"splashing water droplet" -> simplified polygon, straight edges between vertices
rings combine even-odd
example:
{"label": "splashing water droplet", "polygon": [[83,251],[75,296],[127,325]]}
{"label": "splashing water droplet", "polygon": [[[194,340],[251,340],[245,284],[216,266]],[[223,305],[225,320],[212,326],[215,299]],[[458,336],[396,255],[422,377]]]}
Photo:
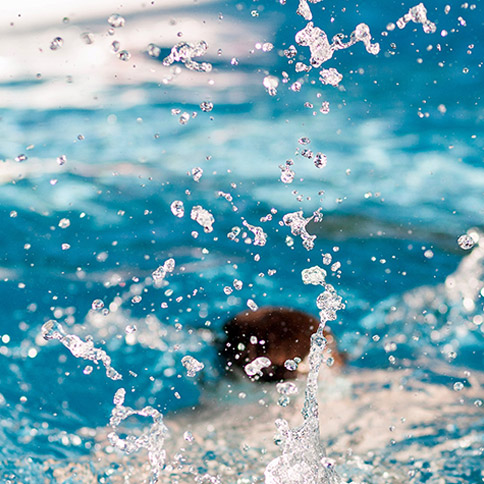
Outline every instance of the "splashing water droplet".
{"label": "splashing water droplet", "polygon": [[205,233],[209,233],[213,231],[213,224],[215,220],[213,216],[210,212],[199,205],[192,207],[190,216],[192,220],[194,220],[200,224],[204,229]]}
{"label": "splashing water droplet", "polygon": [[114,28],[119,28],[124,27],[125,23],[125,18],[120,15],[121,14],[114,13],[113,14],[109,16],[108,21],[109,25]]}
{"label": "splashing water droplet", "polygon": [[302,278],[304,284],[309,285],[309,284],[314,285],[325,285],[325,279],[327,275],[325,270],[318,266],[314,266],[303,270],[301,274]]}
{"label": "splashing water droplet", "polygon": [[15,159],[16,162],[22,162],[27,160],[28,158],[25,154],[22,154],[18,155]]}
{"label": "splashing water droplet", "polygon": [[193,357],[189,355],[187,355],[182,358],[181,362],[187,371],[187,376],[190,377],[195,377],[200,371],[204,369],[205,365],[204,364]]}
{"label": "splashing water droplet", "polygon": [[244,367],[245,372],[249,377],[262,376],[262,369],[270,367],[272,363],[270,359],[266,357],[258,357]]}
{"label": "splashing water droplet", "polygon": [[193,167],[191,171],[191,175],[193,179],[195,182],[199,182],[203,175],[203,169],[199,167]]}
{"label": "splashing water droplet", "polygon": [[[140,410],[135,410],[130,407],[124,406],[126,392],[124,388],[121,388],[115,392],[113,401],[115,406],[111,412],[110,423],[113,430],[108,436],[111,445],[128,455],[139,450],[145,448],[148,452],[148,457],[151,468],[152,474],[150,482],[154,483],[158,482],[159,477],[165,466],[166,456],[166,452],[164,448],[164,441],[169,435],[168,429],[163,422],[163,415],[153,407],[147,406]],[[122,438],[117,434],[116,430],[124,420],[134,415],[151,418],[154,422],[149,429],[140,435],[128,434],[127,438]]]}
{"label": "splashing water droplet", "polygon": [[427,15],[427,10],[422,2],[414,7],[410,8],[407,14],[397,20],[396,25],[397,23],[398,28],[403,29],[410,22],[418,23],[422,24],[425,33],[436,33],[436,25],[432,22],[428,20]]}
{"label": "splashing water droplet", "polygon": [[158,58],[159,57],[161,53],[161,48],[156,45],[152,43],[151,42],[148,46],[147,51],[150,56],[154,58]]}
{"label": "splashing water droplet", "polygon": [[316,154],[314,160],[314,165],[318,168],[320,169],[325,167],[327,164],[327,158],[325,154],[319,152],[317,153]]}
{"label": "splashing water droplet", "polygon": [[93,310],[101,310],[103,307],[104,309],[104,302],[100,299],[95,299],[92,303],[91,307],[92,307]]}
{"label": "splashing water droplet", "polygon": [[211,112],[213,109],[213,103],[208,101],[205,101],[200,104],[200,106],[201,110],[205,112]]}
{"label": "splashing water droplet", "polygon": [[163,265],[158,267],[155,271],[152,272],[152,277],[155,282],[155,283],[160,284],[163,279],[165,278],[168,273],[172,273],[175,267],[175,260],[172,258],[170,258],[165,261]]}
{"label": "splashing water droplet", "polygon": [[464,384],[461,382],[455,382],[453,386],[454,391],[460,391],[464,389]]}
{"label": "splashing water droplet", "polygon": [[69,227],[71,223],[69,219],[65,218],[63,218],[59,221],[58,226],[63,229],[64,229]]}
{"label": "splashing water droplet", "polygon": [[338,72],[337,69],[333,68],[328,68],[330,69],[322,69],[320,72],[320,80],[323,84],[327,85],[338,86],[340,82],[343,78],[343,75]]}
{"label": "splashing water droplet", "polygon": [[302,210],[297,212],[289,213],[283,216],[283,221],[284,225],[289,226],[291,230],[292,235],[299,236],[301,237],[304,247],[308,250],[314,249],[314,241],[317,237],[315,235],[311,235],[307,232],[306,227],[309,222],[315,218],[315,215],[308,218],[304,218]]}
{"label": "splashing water droplet", "polygon": [[475,241],[470,235],[466,234],[463,235],[462,235],[458,238],[457,242],[460,248],[464,250],[469,250],[474,247],[475,243]]}
{"label": "splashing water droplet", "polygon": [[172,65],[175,62],[180,62],[184,64],[187,69],[202,72],[210,72],[212,69],[212,64],[204,62],[200,63],[193,60],[194,57],[204,56],[208,48],[207,42],[202,41],[197,44],[191,44],[183,42],[178,43],[171,49],[171,53],[163,61],[163,65],[168,66]]}
{"label": "splashing water droplet", "polygon": [[118,58],[121,60],[126,62],[131,58],[131,54],[126,50],[122,50],[118,52]]}
{"label": "splashing water droplet", "polygon": [[185,212],[184,205],[182,201],[176,200],[171,203],[170,207],[171,211],[176,217],[181,218],[184,216]]}
{"label": "splashing water droplet", "polygon": [[57,339],[61,339],[65,334],[61,324],[54,320],[49,320],[42,326],[41,331],[42,335],[45,340]]}
{"label": "splashing water droplet", "polygon": [[247,302],[247,306],[253,311],[257,311],[258,309],[258,305],[252,299],[248,299]]}
{"label": "splashing water droplet", "polygon": [[298,367],[298,365],[296,361],[292,359],[289,359],[285,361],[284,366],[287,370],[292,371],[296,371]]}
{"label": "splashing water droplet", "polygon": [[243,224],[249,231],[251,231],[254,235],[254,239],[253,244],[257,246],[264,246],[266,243],[267,239],[267,235],[263,230],[261,227],[257,227],[250,224],[246,221],[244,219]]}
{"label": "splashing water droplet", "polygon": [[50,45],[50,49],[54,51],[60,49],[63,45],[64,42],[62,38],[61,37],[57,37],[52,40]]}
{"label": "splashing water droplet", "polygon": [[92,361],[97,364],[100,360],[106,370],[106,376],[113,380],[118,380],[122,379],[122,375],[115,370],[111,365],[111,357],[103,350],[95,347],[91,338],[84,341],[76,335],[65,333],[60,323],[54,320],[50,320],[43,325],[41,329],[41,334],[45,340],[49,340],[56,339],[68,349],[74,357]]}
{"label": "splashing water droplet", "polygon": [[274,96],[277,94],[277,88],[279,84],[279,81],[277,77],[269,75],[269,76],[264,77],[263,81],[263,85],[266,89],[269,94],[269,95]]}
{"label": "splashing water droplet", "polygon": [[67,159],[66,155],[61,155],[56,159],[57,163],[61,166],[65,164],[67,160]]}

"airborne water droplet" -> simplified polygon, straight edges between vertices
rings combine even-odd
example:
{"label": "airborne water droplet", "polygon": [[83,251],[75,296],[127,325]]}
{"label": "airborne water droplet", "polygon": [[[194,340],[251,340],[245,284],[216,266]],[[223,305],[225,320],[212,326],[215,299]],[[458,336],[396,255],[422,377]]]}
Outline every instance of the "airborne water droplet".
{"label": "airborne water droplet", "polygon": [[52,40],[50,45],[50,49],[54,51],[60,49],[63,45],[64,40],[60,37],[57,37]]}
{"label": "airborne water droplet", "polygon": [[117,13],[113,13],[108,19],[108,22],[111,27],[115,28],[119,28],[124,27],[125,23],[125,18],[121,16],[121,15]]}

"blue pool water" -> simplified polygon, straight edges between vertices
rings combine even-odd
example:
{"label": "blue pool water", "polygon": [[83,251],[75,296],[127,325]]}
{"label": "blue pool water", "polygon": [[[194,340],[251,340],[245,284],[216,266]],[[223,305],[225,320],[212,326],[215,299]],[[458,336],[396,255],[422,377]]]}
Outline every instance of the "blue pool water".
{"label": "blue pool water", "polygon": [[[23,28],[20,20],[1,35],[19,45],[12,55],[4,47],[0,54],[7,67],[0,84],[0,170],[1,276],[0,365],[0,477],[3,482],[40,482],[41,476],[54,480],[42,461],[73,462],[92,451],[94,437],[78,430],[106,426],[120,382],[108,380],[102,366],[86,372],[87,361],[74,358],[59,342],[42,340],[41,325],[52,318],[62,323],[66,331],[85,339],[88,335],[110,355],[134,406],[152,405],[167,414],[195,405],[224,378],[214,343],[225,321],[253,299],[259,305],[286,305],[316,312],[316,289],[301,284],[301,269],[322,263],[322,254],[329,253],[342,265],[329,278],[347,304],[332,327],[353,368],[411,369],[419,382],[451,388],[459,378],[438,366],[478,372],[484,364],[482,257],[471,258],[454,288],[447,279],[472,252],[461,249],[456,239],[472,227],[484,227],[484,143],[482,1],[466,6],[452,0],[447,14],[441,1],[426,2],[429,18],[437,24],[437,33],[427,35],[417,23],[381,34],[414,4],[407,2],[326,3],[313,5],[314,21],[331,36],[341,31],[348,35],[360,21],[368,24],[382,52],[370,56],[360,44],[337,53],[324,67],[336,67],[344,76],[339,88],[321,85],[315,68],[297,93],[288,89],[300,77],[280,52],[294,43],[294,34],[306,24],[291,5],[269,2],[212,3],[196,5],[126,11],[126,28],[138,21],[144,36],[163,47],[159,59],[149,58],[130,36],[124,42],[138,57],[125,63],[113,57],[104,67],[93,68],[83,55],[91,45],[69,46],[68,39],[90,29],[107,40],[105,14],[62,22],[69,13],[61,8],[46,23]],[[161,67],[162,54],[178,40],[160,36],[158,23],[174,18],[195,18],[201,34],[213,38],[204,60],[213,63],[213,72],[194,75],[189,70],[164,85],[169,69]],[[283,214],[302,210],[307,218],[321,206],[324,221],[307,225],[310,233],[317,235],[314,249],[308,252],[281,222]],[[263,227],[269,238],[264,247],[231,240],[226,235],[243,221]],[[215,219],[211,234],[190,218],[190,208],[198,204],[211,211]],[[177,264],[164,287],[152,285],[151,273],[171,256]],[[482,482],[477,459],[469,462],[450,482]],[[206,365],[199,378],[188,378],[180,360],[188,353]],[[66,65],[57,62],[46,41],[56,34],[65,37]],[[304,148],[327,155],[328,165],[320,170],[300,153]],[[279,166],[293,158],[296,178],[291,184],[281,183]],[[281,79],[276,96],[269,96],[262,83],[268,73]],[[184,202],[186,215],[177,219],[169,208],[174,199]],[[94,299],[101,299],[110,314],[90,310]],[[198,114],[182,125],[173,110]],[[236,278],[244,282],[243,290],[224,293]],[[272,42],[274,50],[262,53],[254,42]],[[199,166],[204,174],[197,183],[188,173]],[[202,101],[214,102],[211,113],[200,110]],[[46,50],[44,74],[41,56],[30,44]],[[328,115],[319,112],[323,100],[331,104]],[[308,61],[307,48],[297,47],[302,61]],[[191,24],[180,22],[185,37],[189,37]],[[434,482],[424,472],[416,482]],[[282,84],[282,71],[290,74],[290,83]],[[232,204],[217,193],[231,193]],[[475,428],[483,436],[482,416]],[[71,223],[64,229],[58,225],[63,218]],[[303,146],[297,141],[304,136],[311,142]],[[259,221],[273,210],[271,221]],[[55,160],[65,154],[65,165]]]}

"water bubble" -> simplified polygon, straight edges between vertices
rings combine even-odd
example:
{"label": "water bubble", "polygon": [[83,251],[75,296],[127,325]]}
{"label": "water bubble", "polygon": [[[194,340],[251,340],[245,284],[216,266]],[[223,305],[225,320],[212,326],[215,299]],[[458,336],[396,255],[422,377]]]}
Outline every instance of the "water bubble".
{"label": "water bubble", "polygon": [[223,290],[226,295],[230,295],[233,291],[233,289],[229,286],[224,286]]}
{"label": "water bubble", "polygon": [[483,406],[483,401],[481,399],[477,399],[474,401],[474,405],[479,408]]}
{"label": "water bubble", "polygon": [[185,212],[184,205],[182,201],[176,200],[171,203],[170,208],[172,213],[177,217],[181,218],[184,216]]}
{"label": "water bubble", "polygon": [[125,333],[127,334],[131,334],[137,331],[137,326],[134,324],[130,324],[125,327]]}
{"label": "water bubble", "polygon": [[67,159],[66,155],[62,155],[58,157],[57,156],[56,162],[61,166],[65,164],[67,160]]}
{"label": "water bubble", "polygon": [[234,288],[239,291],[243,288],[243,282],[241,280],[235,279],[234,278],[233,284]]}
{"label": "water bubble", "polygon": [[71,245],[67,243],[65,243],[61,244],[62,251],[63,250],[67,250],[71,248]]}
{"label": "water bubble", "polygon": [[457,242],[460,248],[464,250],[470,250],[475,244],[475,240],[468,234],[463,234],[458,238]]}
{"label": "water bubble", "polygon": [[202,370],[203,370],[205,365],[201,362],[200,362],[193,357],[189,355],[187,355],[182,358],[181,362],[187,371],[187,375],[188,377],[192,377],[196,376],[196,374]]}
{"label": "water bubble", "polygon": [[208,101],[205,101],[200,104],[200,106],[201,110],[205,112],[211,112],[213,109],[213,103]]}
{"label": "water bubble", "polygon": [[114,28],[119,28],[124,27],[125,23],[125,18],[121,16],[121,15],[117,13],[113,13],[113,14],[109,16],[108,20],[107,20],[110,26]]}
{"label": "water bubble", "polygon": [[69,227],[71,223],[69,219],[67,218],[63,218],[59,221],[58,226],[63,229],[64,229]]}
{"label": "water bubble", "polygon": [[92,307],[93,310],[101,310],[103,307],[104,309],[104,304],[103,300],[99,299],[95,299],[92,303],[91,307]]}
{"label": "water bubble", "polygon": [[131,301],[133,304],[137,304],[137,303],[141,302],[142,298],[140,295],[135,295],[131,300]]}
{"label": "water bubble", "polygon": [[54,51],[60,49],[63,45],[64,42],[62,38],[61,37],[57,37],[52,40],[50,45],[50,49]]}

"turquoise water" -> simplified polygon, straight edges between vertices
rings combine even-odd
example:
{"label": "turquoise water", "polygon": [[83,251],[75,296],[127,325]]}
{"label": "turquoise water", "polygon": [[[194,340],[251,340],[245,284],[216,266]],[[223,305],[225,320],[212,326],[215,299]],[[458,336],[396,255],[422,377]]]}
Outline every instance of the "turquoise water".
{"label": "turquoise water", "polygon": [[[290,6],[272,2],[213,3],[176,9],[126,12],[126,27],[138,31],[124,41],[133,59],[122,62],[103,45],[119,37],[108,35],[105,15],[65,22],[62,8],[48,24],[22,29],[21,21],[3,36],[18,43],[11,58],[5,48],[0,53],[10,63],[0,85],[0,201],[2,265],[0,343],[0,465],[2,482],[41,482],[42,475],[54,483],[53,468],[92,454],[96,434],[79,430],[106,426],[120,382],[107,379],[103,367],[73,357],[61,343],[43,341],[40,327],[48,320],[58,320],[67,332],[85,339],[88,335],[109,354],[134,407],[153,406],[166,415],[197,405],[214,386],[225,382],[214,344],[225,321],[253,300],[259,305],[286,305],[316,312],[316,289],[301,284],[301,269],[322,263],[322,253],[341,263],[329,279],[347,304],[332,327],[351,368],[408,370],[418,384],[451,388],[460,381],[466,388],[483,384],[482,263],[478,246],[469,252],[460,248],[456,239],[472,227],[483,228],[484,203],[482,73],[482,4],[478,0],[473,7],[450,1],[448,14],[440,2],[427,2],[428,17],[438,25],[436,34],[425,34],[417,23],[385,32],[387,25],[406,13],[413,4],[371,2],[359,7],[351,3],[313,4],[314,22],[331,36],[341,31],[349,35],[357,23],[366,22],[382,51],[373,57],[359,44],[338,53],[324,67],[336,67],[344,76],[339,88],[320,84],[316,70],[303,77],[283,54],[306,23]],[[159,22],[167,26],[172,19],[195,18],[195,24],[179,20],[182,38],[210,36],[208,52],[202,60],[213,63],[213,72],[194,74],[185,69],[166,84],[161,81],[171,73],[160,62],[177,40],[160,34]],[[468,457],[449,452],[447,471],[420,471],[410,482],[436,482],[447,475],[455,482],[481,482],[482,440],[470,443]],[[307,225],[309,233],[317,235],[314,249],[308,252],[281,222],[284,214],[302,209],[306,218],[321,206],[324,221]],[[267,232],[266,246],[231,240],[226,235],[245,220]],[[93,68],[84,54],[92,45],[70,41],[88,29],[99,35],[92,47],[111,56],[104,66]],[[199,204],[214,215],[213,232],[207,233],[190,216],[190,209]],[[151,273],[170,257],[177,263],[163,288],[152,284]],[[206,365],[197,378],[188,378],[180,360],[188,353]],[[134,40],[138,34],[163,47],[158,59],[149,57]],[[281,183],[279,165],[293,158],[296,177],[291,184]],[[321,170],[300,153],[304,149],[325,153],[328,162]],[[453,430],[461,437],[471,431],[483,437],[484,423],[482,413],[466,428]],[[269,96],[262,83],[268,73],[281,79],[276,96]],[[52,32],[66,39],[60,52],[48,50]],[[177,199],[185,205],[185,217],[175,217],[169,207]],[[238,278],[244,286],[228,295],[223,290]],[[256,42],[271,42],[275,48],[268,53],[254,47]],[[441,435],[437,429],[424,445],[437,447]],[[95,299],[101,299],[109,314],[91,310]],[[199,182],[186,173],[197,167],[204,169]],[[178,122],[182,112],[198,113],[185,124]],[[288,89],[296,79],[304,79],[300,93]],[[32,44],[46,50],[45,59],[28,49]],[[299,60],[308,62],[307,48],[298,46]],[[474,398],[461,405],[463,413],[477,405]],[[213,111],[204,112],[199,104],[213,101]],[[329,101],[330,113],[320,113],[321,102]],[[455,284],[449,278],[463,262]],[[290,74],[290,82],[282,84],[283,70]],[[232,202],[217,193],[231,194]],[[459,376],[466,370],[474,379]],[[402,439],[400,447],[414,441]]]}

